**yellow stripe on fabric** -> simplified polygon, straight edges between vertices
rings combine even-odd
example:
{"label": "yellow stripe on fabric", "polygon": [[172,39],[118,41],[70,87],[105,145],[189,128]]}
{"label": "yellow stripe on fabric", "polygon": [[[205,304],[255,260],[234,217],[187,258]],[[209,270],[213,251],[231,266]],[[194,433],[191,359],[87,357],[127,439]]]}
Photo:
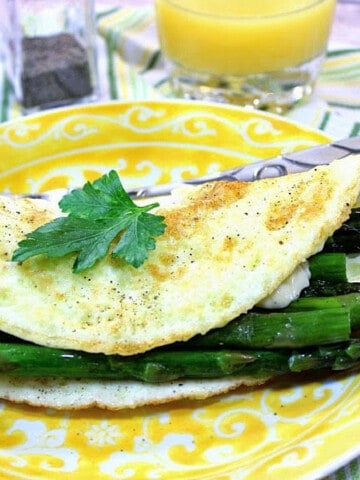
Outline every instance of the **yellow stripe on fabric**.
{"label": "yellow stripe on fabric", "polygon": [[120,98],[130,100],[134,100],[149,99],[154,97],[150,89],[147,85],[145,80],[140,76],[137,73],[134,69],[130,67],[124,62],[119,58],[116,63],[117,63],[117,73],[119,96]]}
{"label": "yellow stripe on fabric", "polygon": [[128,81],[127,74],[127,65],[119,58],[117,58],[116,63],[116,70],[117,74],[119,91],[119,95],[121,99],[132,99],[132,97],[130,91],[130,85]]}
{"label": "yellow stripe on fabric", "polygon": [[314,128],[317,128],[324,131],[329,120],[330,115],[330,111],[326,110],[325,112],[323,109],[318,109],[313,112],[313,116],[311,124]]}
{"label": "yellow stripe on fabric", "polygon": [[340,82],[338,81],[344,82],[344,81],[348,84],[360,84],[360,65],[356,67],[350,67],[343,69],[335,70],[321,73],[321,78],[328,82]]}
{"label": "yellow stripe on fabric", "polygon": [[360,108],[360,102],[359,100],[351,99],[348,97],[336,95],[336,96],[328,94],[326,99],[329,104],[333,106],[344,107],[356,109]]}
{"label": "yellow stripe on fabric", "polygon": [[125,7],[107,16],[102,17],[99,23],[99,33],[102,34],[109,30],[113,30],[114,28],[119,29],[123,25],[130,23],[129,20],[143,16],[143,12],[139,10],[134,9],[130,7]]}
{"label": "yellow stripe on fabric", "polygon": [[322,71],[320,76],[324,78],[334,76],[343,76],[347,80],[353,78],[358,78],[360,81],[360,54],[354,54],[350,55],[346,54],[348,55],[332,57],[326,60],[323,65]]}
{"label": "yellow stripe on fabric", "polygon": [[337,56],[327,57],[325,61],[324,60],[323,68],[327,69],[328,68],[335,68],[339,65],[348,64],[350,65],[354,63],[360,63],[360,53],[356,52],[357,53],[347,53]]}

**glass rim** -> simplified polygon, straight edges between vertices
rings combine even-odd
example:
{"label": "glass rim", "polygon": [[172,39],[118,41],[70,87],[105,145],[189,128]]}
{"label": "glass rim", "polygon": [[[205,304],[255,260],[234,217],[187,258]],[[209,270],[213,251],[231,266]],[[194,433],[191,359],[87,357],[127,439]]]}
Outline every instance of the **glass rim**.
{"label": "glass rim", "polygon": [[286,12],[264,15],[253,15],[255,16],[245,15],[242,16],[238,15],[219,15],[210,13],[206,13],[200,12],[195,10],[190,7],[185,7],[180,4],[180,0],[155,0],[161,2],[162,1],[171,5],[181,10],[198,16],[202,16],[206,17],[211,18],[215,17],[222,20],[234,21],[235,20],[240,21],[244,21],[264,19],[264,20],[269,19],[279,18],[285,16],[296,14],[300,12],[305,11],[316,6],[326,2],[327,0],[314,0],[309,5],[297,8],[295,7],[293,10]]}

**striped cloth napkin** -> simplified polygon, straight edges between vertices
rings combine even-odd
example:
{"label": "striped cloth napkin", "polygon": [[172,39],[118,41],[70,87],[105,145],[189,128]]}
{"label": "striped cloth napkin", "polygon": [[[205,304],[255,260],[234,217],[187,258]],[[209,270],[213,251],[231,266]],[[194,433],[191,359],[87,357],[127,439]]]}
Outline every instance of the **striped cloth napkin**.
{"label": "striped cloth napkin", "polygon": [[[113,99],[134,100],[171,98],[172,94],[159,48],[154,18],[154,10],[152,5],[137,8],[126,7],[98,13],[98,49],[101,102]],[[350,48],[340,45],[330,45],[313,99],[309,103],[298,107],[286,116],[310,127],[322,130],[334,138],[344,138],[348,136],[360,135],[360,48]],[[3,121],[18,116],[20,112],[13,97],[11,89],[0,64],[0,120]],[[360,457],[329,476],[326,480],[360,480]]]}

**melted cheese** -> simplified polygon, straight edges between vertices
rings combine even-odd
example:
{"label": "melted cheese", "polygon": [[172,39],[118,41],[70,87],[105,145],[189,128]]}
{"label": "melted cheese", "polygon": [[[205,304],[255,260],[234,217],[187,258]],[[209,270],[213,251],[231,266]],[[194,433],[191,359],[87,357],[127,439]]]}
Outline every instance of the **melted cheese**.
{"label": "melted cheese", "polygon": [[256,305],[265,309],[279,309],[284,308],[299,297],[302,290],[308,286],[310,282],[311,273],[307,262],[304,262],[298,266],[292,274],[270,295]]}

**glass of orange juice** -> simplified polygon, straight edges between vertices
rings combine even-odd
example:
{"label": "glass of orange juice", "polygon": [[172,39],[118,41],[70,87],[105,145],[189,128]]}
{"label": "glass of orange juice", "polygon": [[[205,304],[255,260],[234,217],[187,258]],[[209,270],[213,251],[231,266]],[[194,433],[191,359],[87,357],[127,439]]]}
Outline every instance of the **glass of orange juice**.
{"label": "glass of orange juice", "polygon": [[157,25],[162,52],[168,65],[171,84],[176,96],[189,99],[206,100],[240,104],[282,113],[311,96],[325,53],[332,22],[336,0],[155,0]]}

